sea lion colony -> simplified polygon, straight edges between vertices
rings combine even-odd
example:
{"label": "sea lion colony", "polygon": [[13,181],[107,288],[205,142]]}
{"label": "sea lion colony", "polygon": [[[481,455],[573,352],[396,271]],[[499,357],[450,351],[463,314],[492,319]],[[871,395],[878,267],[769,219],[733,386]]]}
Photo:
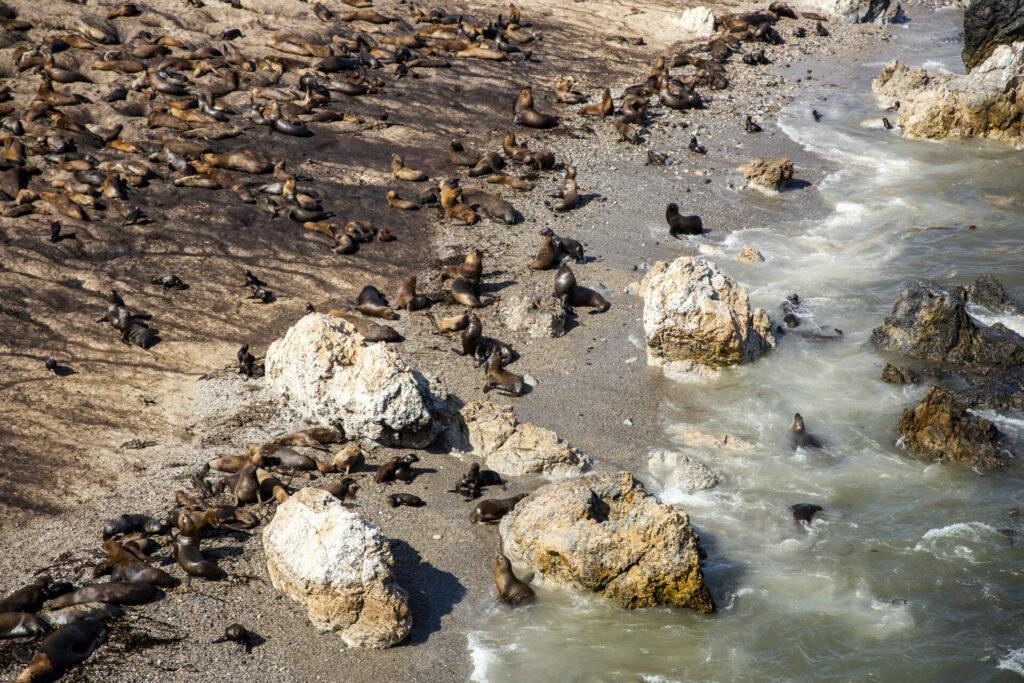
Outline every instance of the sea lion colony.
{"label": "sea lion colony", "polygon": [[[339,220],[314,175],[246,146],[253,136],[330,137],[341,124],[356,132],[388,126],[388,111],[357,115],[344,107],[352,97],[365,100],[427,70],[449,68],[466,58],[525,66],[542,37],[512,4],[508,13],[483,23],[405,3],[400,17],[380,14],[366,4],[357,11],[338,14],[319,3],[308,9],[329,28],[330,40],[312,41],[297,35],[278,34],[258,49],[238,41],[239,29],[225,29],[205,45],[182,42],[149,23],[129,22],[145,9],[126,3],[101,16],[78,18],[73,31],[40,30],[6,5],[0,7],[14,73],[0,94],[3,153],[0,187],[5,219],[48,225],[48,241],[71,244],[61,257],[86,258],[95,253],[93,223],[137,229],[155,223],[145,202],[149,187],[178,187],[181,201],[210,192],[228,193],[237,202],[326,238],[323,252],[351,258],[363,243],[402,241],[401,232],[360,220]],[[262,520],[248,509],[286,500],[294,481],[345,474],[322,486],[343,500],[357,495],[367,455],[352,441],[329,464],[293,448],[320,449],[345,438],[334,430],[318,428],[250,448],[250,454],[213,459],[192,478],[192,490],[175,492],[176,506],[163,521],[138,515],[119,516],[104,528],[102,548],[110,558],[95,568],[94,579],[109,573],[112,581],[78,588],[41,578],[0,602],[0,623],[7,637],[45,638],[18,681],[51,680],[86,658],[107,638],[103,621],[119,616],[120,606],[154,599],[158,586],[172,589],[181,581],[153,561],[192,577],[219,581],[225,573],[201,552],[202,534],[224,528],[252,528]],[[615,118],[601,132],[641,146],[649,108],[684,111],[702,107],[706,98],[729,87],[726,65],[734,53],[749,67],[769,62],[764,50],[744,46],[783,41],[774,24],[797,15],[780,2],[764,11],[718,17],[719,32],[708,42],[656,60],[645,80],[622,91],[618,117],[611,91],[604,87],[591,105],[572,77],[562,76],[554,88],[555,114],[543,111],[530,84],[516,93],[501,150],[473,151],[458,137],[447,144],[448,177],[433,179],[396,150],[390,157],[390,176],[400,185],[381,193],[379,202],[400,211],[425,208],[447,223],[472,224],[486,218],[513,226],[523,218],[506,198],[468,184],[477,178],[515,193],[530,193],[543,172],[565,174],[547,206],[556,213],[574,210],[581,200],[575,170],[524,136],[531,129],[552,129],[575,117]],[[365,286],[348,309],[329,312],[352,323],[369,343],[403,341],[394,329],[355,314],[388,320],[439,304],[470,309],[448,318],[426,311],[438,334],[461,332],[461,351],[485,369],[482,393],[494,389],[519,397],[526,391],[522,377],[504,368],[517,357],[508,344],[486,336],[477,313],[497,298],[484,292],[481,250],[437,274],[448,290],[420,294],[414,275],[397,288],[394,308],[374,285]],[[112,288],[103,322],[109,322],[124,343],[147,349],[161,340],[152,314],[133,312]],[[611,304],[597,291],[579,286],[569,264],[562,262],[552,285],[563,305],[607,311]],[[582,243],[547,229],[530,269],[554,269],[563,253],[586,265]],[[499,552],[495,572],[500,598],[516,606],[532,595]],[[375,483],[413,480],[416,454],[389,459],[372,470]],[[451,489],[471,501],[488,485],[503,484],[499,476],[475,465]],[[255,303],[272,304],[276,299],[269,284],[248,270],[238,283]],[[525,495],[478,504],[470,520],[494,523]],[[673,203],[667,213],[672,235],[701,233],[699,216],[684,217]],[[248,377],[262,376],[262,365],[245,344],[238,350],[238,371]],[[179,291],[189,288],[177,273],[152,273],[149,285]],[[411,494],[392,494],[389,505],[418,507],[424,502]],[[249,644],[249,633],[239,625],[224,638]],[[666,156],[648,149],[650,164],[665,165]],[[56,374],[58,359],[44,356],[46,370]],[[206,480],[211,468],[227,474],[220,482]],[[762,129],[748,115],[746,131]],[[691,152],[707,153],[694,137]],[[170,534],[166,547],[153,539]]]}

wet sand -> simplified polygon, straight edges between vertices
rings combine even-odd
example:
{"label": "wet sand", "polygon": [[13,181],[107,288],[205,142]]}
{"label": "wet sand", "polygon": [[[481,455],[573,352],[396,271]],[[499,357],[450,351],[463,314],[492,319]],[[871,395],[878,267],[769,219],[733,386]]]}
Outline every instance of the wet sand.
{"label": "wet sand", "polygon": [[[442,299],[435,268],[482,244],[486,290],[505,298],[527,290],[549,292],[555,274],[528,270],[544,226],[584,242],[594,261],[573,266],[581,285],[610,289],[611,310],[594,316],[581,309],[564,337],[529,341],[501,327],[498,305],[482,310],[485,331],[511,343],[522,356],[511,369],[535,377],[538,385],[522,399],[488,398],[515,406],[518,418],[553,429],[608,470],[642,468],[649,446],[660,438],[660,372],[648,370],[642,343],[642,301],[625,291],[648,264],[713,247],[729,230],[757,223],[758,194],[739,211],[728,184],[740,182],[733,169],[755,156],[793,158],[799,181],[785,197],[802,213],[822,211],[813,186],[827,170],[772,127],[772,116],[806,71],[862,55],[888,28],[831,26],[832,38],[789,39],[792,21],[780,26],[788,45],[764,48],[775,65],[749,68],[732,58],[729,90],[705,93],[708,109],[681,113],[654,106],[639,147],[618,143],[610,120],[585,120],[551,98],[558,75],[569,72],[588,95],[644,80],[654,57],[679,48],[670,30],[646,31],[670,10],[650,2],[623,18],[619,4],[587,1],[551,11],[538,1],[519,5],[545,38],[531,45],[536,59],[526,63],[462,62],[421,79],[390,80],[383,94],[341,101],[368,120],[386,107],[388,127],[315,126],[315,138],[257,140],[317,178],[316,187],[339,220],[368,219],[399,236],[392,244],[371,243],[351,257],[333,255],[322,238],[283,217],[270,222],[228,192],[178,191],[156,180],[137,197],[154,224],[121,230],[113,219],[72,225],[87,248],[81,256],[44,240],[48,216],[1,220],[0,417],[8,427],[0,438],[1,546],[18,549],[0,558],[0,592],[7,593],[43,569],[55,577],[84,582],[101,555],[98,540],[102,522],[122,512],[163,513],[200,463],[304,425],[256,380],[244,380],[230,369],[237,346],[248,341],[258,356],[302,314],[307,301],[326,311],[370,282],[391,293],[408,273],[418,274],[421,292]],[[469,463],[444,452],[421,455],[422,476],[403,488],[427,500],[427,508],[390,510],[383,501],[391,489],[366,483],[354,503],[393,542],[398,582],[409,591],[415,627],[407,641],[385,652],[344,650],[335,635],[315,633],[300,608],[271,589],[262,556],[261,530],[215,537],[203,544],[231,577],[222,583],[185,583],[161,600],[133,611],[111,638],[70,680],[220,680],[240,670],[247,680],[466,680],[471,669],[464,638],[470,618],[494,596],[488,561],[496,543],[496,529],[469,525],[469,505],[445,491]],[[577,167],[583,202],[577,210],[556,218],[541,201],[560,181],[561,171],[539,173],[531,193],[501,192],[526,218],[514,227],[487,220],[467,228],[438,223],[436,209],[400,213],[382,205],[389,187],[411,199],[420,186],[388,180],[388,162],[393,151],[437,178],[454,172],[444,155],[444,141],[457,134],[479,151],[499,151],[515,92],[532,82],[540,109],[564,117],[555,131],[516,131],[519,137]],[[432,335],[428,320],[414,313],[393,324],[408,340],[397,348],[414,368],[436,373],[461,400],[481,400],[482,372],[448,350],[458,341]],[[302,5],[268,3],[262,10],[275,22],[218,3],[205,7],[219,30],[242,22],[255,51],[273,32],[324,30]],[[111,286],[152,318],[164,341],[149,351],[123,346],[108,326],[95,324]],[[664,231],[664,205],[671,200],[702,216],[708,234],[676,241]],[[241,622],[266,640],[250,653],[212,642],[230,619]],[[268,306],[246,301],[241,275],[248,267],[266,280],[279,299]],[[178,273],[192,288],[164,293],[147,281],[161,273]],[[58,355],[76,374],[50,379],[41,365],[48,353]],[[492,19],[505,5],[475,3],[466,14]],[[755,113],[766,131],[753,137],[742,132],[744,114]],[[0,677],[17,673],[7,645],[0,645]],[[511,480],[507,495],[536,488],[543,479]],[[668,155],[670,166],[644,166],[648,148]],[[691,132],[709,149],[705,158],[685,150]],[[643,47],[608,41],[611,35],[645,36]],[[141,450],[123,446],[134,438],[157,443]],[[714,257],[729,271],[736,254]],[[153,3],[170,17],[180,5]],[[439,304],[432,311],[449,316],[458,308]],[[250,146],[246,135],[222,149]],[[389,457],[384,448],[373,455],[374,463]],[[17,87],[33,91],[37,78]]]}

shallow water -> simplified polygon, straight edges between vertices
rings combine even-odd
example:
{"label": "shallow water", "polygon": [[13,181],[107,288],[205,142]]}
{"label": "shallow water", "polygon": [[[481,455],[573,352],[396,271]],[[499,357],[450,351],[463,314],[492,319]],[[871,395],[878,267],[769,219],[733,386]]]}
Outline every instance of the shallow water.
{"label": "shallow water", "polygon": [[[756,202],[766,216],[761,228],[730,233],[721,244],[731,254],[747,243],[762,251],[768,262],[749,266],[722,262],[728,272],[748,288],[754,302],[780,317],[778,305],[788,293],[798,292],[804,304],[801,329],[845,332],[840,343],[815,343],[787,336],[776,350],[756,364],[732,371],[711,385],[675,385],[661,406],[668,425],[662,447],[686,450],[721,471],[725,482],[714,490],[692,494],[668,485],[663,470],[643,473],[652,491],[687,511],[709,553],[704,573],[720,611],[711,617],[673,609],[625,611],[598,598],[570,591],[539,590],[540,600],[527,610],[513,612],[480,600],[480,629],[469,634],[475,681],[864,680],[990,680],[1024,674],[1024,518],[1011,515],[1022,502],[1022,466],[984,476],[960,465],[924,463],[894,445],[898,413],[921,398],[925,387],[889,386],[878,379],[885,360],[868,345],[871,329],[881,323],[906,278],[924,278],[961,285],[986,272],[996,275],[1013,294],[1024,295],[1022,220],[1024,216],[1024,153],[982,141],[913,141],[884,129],[869,86],[885,59],[857,68],[842,89],[827,87],[780,113],[778,126],[796,142],[840,168],[817,187],[834,212],[824,220],[794,221],[788,217],[792,192],[764,200],[737,193],[723,201]],[[960,72],[959,12],[941,11],[907,24],[886,48],[911,65]],[[742,439],[748,447],[713,452],[686,444],[693,428]],[[798,410],[826,452],[793,451],[787,429]],[[1018,443],[1024,442],[1024,416],[984,413]],[[788,507],[802,501],[824,506],[811,527],[794,525]],[[1024,330],[1024,321],[973,308],[978,319]],[[918,231],[914,227],[978,225],[970,232]],[[825,115],[820,123],[812,122],[812,107]]]}

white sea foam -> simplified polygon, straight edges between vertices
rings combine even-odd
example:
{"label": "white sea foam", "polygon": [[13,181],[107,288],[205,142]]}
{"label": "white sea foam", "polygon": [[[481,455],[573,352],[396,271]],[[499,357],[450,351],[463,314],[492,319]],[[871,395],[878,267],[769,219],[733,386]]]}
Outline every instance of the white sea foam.
{"label": "white sea foam", "polygon": [[970,316],[985,325],[992,325],[996,323],[1001,323],[1008,328],[1019,334],[1024,335],[1024,316],[1007,313],[995,313],[982,306],[978,305],[968,304],[968,312]]}
{"label": "white sea foam", "polygon": [[926,552],[940,559],[947,558],[951,555],[971,563],[976,563],[975,549],[970,545],[983,542],[986,536],[991,537],[1000,535],[997,530],[985,523],[974,521],[970,522],[961,522],[927,531],[913,549],[919,552]]}
{"label": "white sea foam", "polygon": [[473,666],[473,670],[470,676],[470,679],[479,683],[486,683],[489,681],[488,670],[498,659],[498,653],[497,648],[490,648],[484,645],[477,633],[471,632],[467,634],[467,644]]}
{"label": "white sea foam", "polygon": [[1007,656],[999,660],[997,667],[999,669],[1012,672],[1024,677],[1024,648],[1020,648],[1015,650],[1010,651]]}

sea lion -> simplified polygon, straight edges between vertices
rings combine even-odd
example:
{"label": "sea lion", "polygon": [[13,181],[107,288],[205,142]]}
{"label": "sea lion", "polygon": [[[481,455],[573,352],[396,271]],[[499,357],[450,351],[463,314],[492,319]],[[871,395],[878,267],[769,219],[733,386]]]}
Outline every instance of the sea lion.
{"label": "sea lion", "polygon": [[482,487],[498,485],[499,486],[505,484],[501,477],[496,471],[488,469],[481,469],[479,462],[473,462],[466,476],[476,483],[478,486]]}
{"label": "sea lion", "polygon": [[553,238],[549,235],[545,235],[543,239],[535,259],[529,266],[530,269],[537,270],[545,270],[554,266],[558,260],[558,250],[555,245]]}
{"label": "sea lion", "polygon": [[518,191],[527,191],[533,189],[533,184],[515,176],[500,174],[495,174],[487,178],[487,182],[493,184],[499,184]]}
{"label": "sea lion", "polygon": [[350,477],[345,477],[339,482],[329,484],[323,487],[323,489],[339,500],[343,500],[350,494],[354,495],[359,488],[354,479]]}
{"label": "sea lion", "polygon": [[471,500],[481,496],[481,491],[476,481],[464,475],[448,492],[458,493],[464,497]]}
{"label": "sea lion", "polygon": [[[479,318],[476,314],[469,314],[468,319],[468,323],[461,335],[462,349],[461,355],[471,355],[475,353],[476,349],[479,344],[482,337],[482,324]],[[458,350],[454,350],[458,353]]]}
{"label": "sea lion", "polygon": [[614,121],[614,126],[619,135],[619,141],[625,141],[637,146],[640,143],[638,130],[623,118],[621,117]]}
{"label": "sea lion", "polygon": [[152,517],[140,514],[123,514],[107,523],[104,527],[102,533],[104,539],[120,534],[139,532],[149,534],[161,534],[166,533],[167,529],[163,523]]}
{"label": "sea lion", "polygon": [[42,640],[38,650],[32,658],[28,666],[16,679],[16,683],[39,683],[55,681],[74,666],[84,661],[106,640],[107,630],[100,621],[88,619],[62,627]]}
{"label": "sea lion", "polygon": [[406,167],[403,160],[402,156],[397,154],[393,154],[391,164],[392,174],[394,178],[401,180],[412,182],[424,182],[430,178],[426,173]]}
{"label": "sea lion", "polygon": [[236,482],[233,491],[234,501],[234,505],[258,503],[262,503],[259,484],[256,475],[257,465],[251,462],[244,466],[239,470]]}
{"label": "sea lion", "polygon": [[412,482],[415,477],[415,473],[411,466],[414,463],[420,460],[415,454],[408,454],[400,459],[394,471],[394,479],[408,483]]}
{"label": "sea lion", "polygon": [[478,218],[477,214],[467,205],[459,201],[462,191],[456,178],[446,178],[439,183],[440,197],[440,202],[445,219],[450,222],[452,218],[459,220],[468,225],[475,224]]}
{"label": "sea lion", "polygon": [[125,612],[118,607],[109,603],[101,602],[83,603],[63,608],[39,612],[39,617],[52,627],[64,626],[88,619],[103,621],[122,616]]}
{"label": "sea lion", "polygon": [[40,637],[49,630],[47,624],[33,614],[24,612],[0,613],[0,638],[23,638],[34,639]]}
{"label": "sea lion", "polygon": [[179,532],[174,542],[173,555],[184,571],[190,575],[211,580],[218,580],[225,577],[224,572],[212,561],[205,559],[200,549],[200,541],[199,532],[190,517],[184,517],[180,523]]}
{"label": "sea lion", "polygon": [[526,166],[532,167],[540,170],[546,170],[553,169],[556,165],[556,157],[552,152],[545,150],[530,153],[522,162]]}
{"label": "sea lion", "polygon": [[229,473],[237,473],[244,467],[249,464],[253,463],[252,457],[243,456],[225,456],[213,459],[207,462],[208,466],[217,471]]}
{"label": "sea lion", "polygon": [[224,642],[235,642],[241,644],[245,647],[247,652],[250,652],[253,645],[253,635],[243,626],[237,623],[232,623],[227,626],[222,637],[212,641],[213,644]]}
{"label": "sea lion", "polygon": [[574,274],[568,264],[562,264],[556,274],[555,289],[555,296],[567,307],[575,307],[579,306],[596,308],[595,314],[605,312],[610,309],[610,303],[597,291],[584,287],[578,286]]}
{"label": "sea lion", "polygon": [[387,325],[374,323],[359,316],[349,314],[338,310],[333,309],[328,311],[328,315],[346,320],[355,327],[357,332],[368,342],[384,342],[399,343],[405,340],[403,336],[395,329]]}
{"label": "sea lion", "polygon": [[816,504],[802,503],[791,505],[790,509],[795,523],[805,522],[810,525],[815,514],[823,510],[821,506]]}
{"label": "sea lion", "polygon": [[448,153],[449,159],[454,165],[471,167],[475,167],[480,159],[479,155],[477,155],[465,149],[462,143],[459,139],[455,138],[449,142]]}
{"label": "sea lion", "polygon": [[482,258],[483,252],[479,249],[475,249],[468,253],[460,265],[443,267],[439,273],[439,277],[442,282],[447,279],[453,279],[461,277],[470,282],[479,283],[482,276]]}
{"label": "sea lion", "polygon": [[495,555],[494,578],[498,591],[498,600],[512,607],[517,607],[527,604],[535,598],[534,592],[527,584],[515,577],[509,560],[503,553],[499,552]]}
{"label": "sea lion", "polygon": [[587,100],[586,95],[573,90],[575,84],[572,78],[562,78],[556,86],[555,93],[556,101],[566,104],[581,104]]}
{"label": "sea lion", "polygon": [[513,497],[504,499],[491,499],[482,501],[478,503],[471,514],[470,519],[472,523],[497,523],[502,517],[513,509],[518,502],[527,497],[527,494],[521,493]]}
{"label": "sea lion", "polygon": [[283,483],[272,474],[260,468],[257,468],[256,475],[261,497],[265,497],[266,500],[275,499],[279,504],[287,501],[289,495]]}
{"label": "sea lion", "polygon": [[389,482],[394,480],[396,471],[402,459],[400,456],[394,456],[376,470],[374,474],[374,481],[379,484]]}
{"label": "sea lion", "polygon": [[122,581],[126,583],[144,583],[156,586],[176,586],[179,582],[167,573],[140,560],[129,553],[116,541],[109,538],[102,546],[109,556],[114,569],[112,576],[112,581]]}
{"label": "sea lion", "polygon": [[576,174],[575,168],[571,166],[567,166],[563,186],[550,195],[554,197],[560,197],[562,201],[555,203],[551,203],[545,202],[545,204],[555,212],[561,212],[568,211],[576,207],[578,203],[578,191],[575,178]]}
{"label": "sea lion", "polygon": [[687,216],[680,215],[678,207],[675,203],[669,203],[666,209],[666,217],[669,227],[669,234],[674,237],[681,235],[701,235],[703,230],[701,218],[695,215]]}
{"label": "sea lion", "polygon": [[402,210],[417,210],[421,207],[418,203],[400,199],[398,195],[397,191],[392,190],[387,193],[386,199],[388,206]]}
{"label": "sea lion", "polygon": [[0,613],[9,612],[34,612],[42,605],[44,600],[54,596],[48,595],[47,586],[49,579],[45,576],[35,578],[30,584],[14,591],[0,602]]}
{"label": "sea lion", "polygon": [[806,432],[804,422],[802,416],[796,412],[791,429],[791,441],[794,449],[804,447],[802,448],[822,449],[822,444],[814,436]]}
{"label": "sea lion", "polygon": [[503,140],[503,150],[508,158],[521,163],[525,161],[530,155],[530,151],[526,145],[517,143],[515,135],[512,131],[507,131]]}
{"label": "sea lion", "polygon": [[394,508],[400,506],[420,507],[425,505],[425,501],[414,495],[406,493],[396,493],[388,496],[387,500],[390,506]]}
{"label": "sea lion", "polygon": [[488,356],[485,367],[486,373],[486,381],[482,389],[485,394],[492,390],[498,390],[514,396],[522,396],[526,387],[522,376],[503,369],[502,354],[496,350]]}
{"label": "sea lion", "polygon": [[587,116],[594,115],[604,118],[612,114],[614,110],[613,101],[609,89],[605,88],[602,93],[600,102],[580,108],[578,114]]}
{"label": "sea lion", "polygon": [[519,215],[509,202],[497,196],[475,188],[463,188],[461,195],[463,202],[473,210],[510,225],[518,222]]}
{"label": "sea lion", "polygon": [[358,466],[365,462],[365,454],[359,446],[359,445],[353,442],[346,445],[342,450],[335,454],[333,461],[333,465],[339,470],[344,469],[345,474],[349,474],[353,468]]}
{"label": "sea lion", "polygon": [[484,155],[468,173],[469,177],[478,177],[498,172],[506,165],[504,159],[500,154],[494,153],[489,153]]}
{"label": "sea lion", "polygon": [[514,123],[528,127],[542,129],[551,128],[557,125],[557,119],[553,116],[535,111],[531,86],[527,86],[521,90],[514,103]]}
{"label": "sea lion", "polygon": [[403,310],[416,311],[427,307],[429,302],[426,296],[421,294],[416,294],[416,276],[411,276],[405,280],[399,289],[396,297],[397,301],[396,309]]}
{"label": "sea lion", "polygon": [[696,136],[691,136],[688,148],[690,152],[702,155],[706,155],[707,153],[706,147],[700,145],[697,140]]}
{"label": "sea lion", "polygon": [[45,604],[45,608],[49,610],[57,609],[83,603],[100,602],[105,602],[118,605],[131,605],[143,603],[149,599],[154,593],[154,587],[150,584],[112,581],[106,583],[92,584],[53,599]]}
{"label": "sea lion", "polygon": [[451,291],[453,299],[457,302],[471,308],[477,308],[486,306],[491,300],[485,303],[478,297],[478,286],[476,286],[468,280],[460,276],[454,279],[451,284]]}
{"label": "sea lion", "polygon": [[324,445],[343,443],[344,436],[340,429],[315,427],[297,431],[274,439],[275,444],[286,446],[311,447],[323,449]]}
{"label": "sea lion", "polygon": [[469,314],[467,313],[452,317],[439,318],[434,313],[427,313],[426,316],[430,320],[434,327],[437,334],[445,334],[466,329],[469,324]]}
{"label": "sea lion", "polygon": [[745,129],[747,133],[755,133],[762,132],[762,127],[753,121],[752,116],[748,115],[746,118]]}
{"label": "sea lion", "polygon": [[356,302],[349,301],[349,304],[354,306],[356,310],[368,316],[391,320],[397,319],[398,315],[388,306],[386,300],[377,288],[368,285],[363,288],[357,298]]}
{"label": "sea lion", "polygon": [[270,459],[271,463],[276,460],[278,465],[297,470],[314,470],[319,469],[319,463],[315,459],[300,453],[288,447],[273,443],[264,444],[250,443],[248,447],[251,457],[256,456],[261,460]]}
{"label": "sea lion", "polygon": [[538,234],[550,237],[555,245],[559,253],[565,253],[571,255],[579,262],[584,261],[584,250],[583,246],[579,241],[569,238],[559,236],[553,232],[550,228],[543,228]]}

